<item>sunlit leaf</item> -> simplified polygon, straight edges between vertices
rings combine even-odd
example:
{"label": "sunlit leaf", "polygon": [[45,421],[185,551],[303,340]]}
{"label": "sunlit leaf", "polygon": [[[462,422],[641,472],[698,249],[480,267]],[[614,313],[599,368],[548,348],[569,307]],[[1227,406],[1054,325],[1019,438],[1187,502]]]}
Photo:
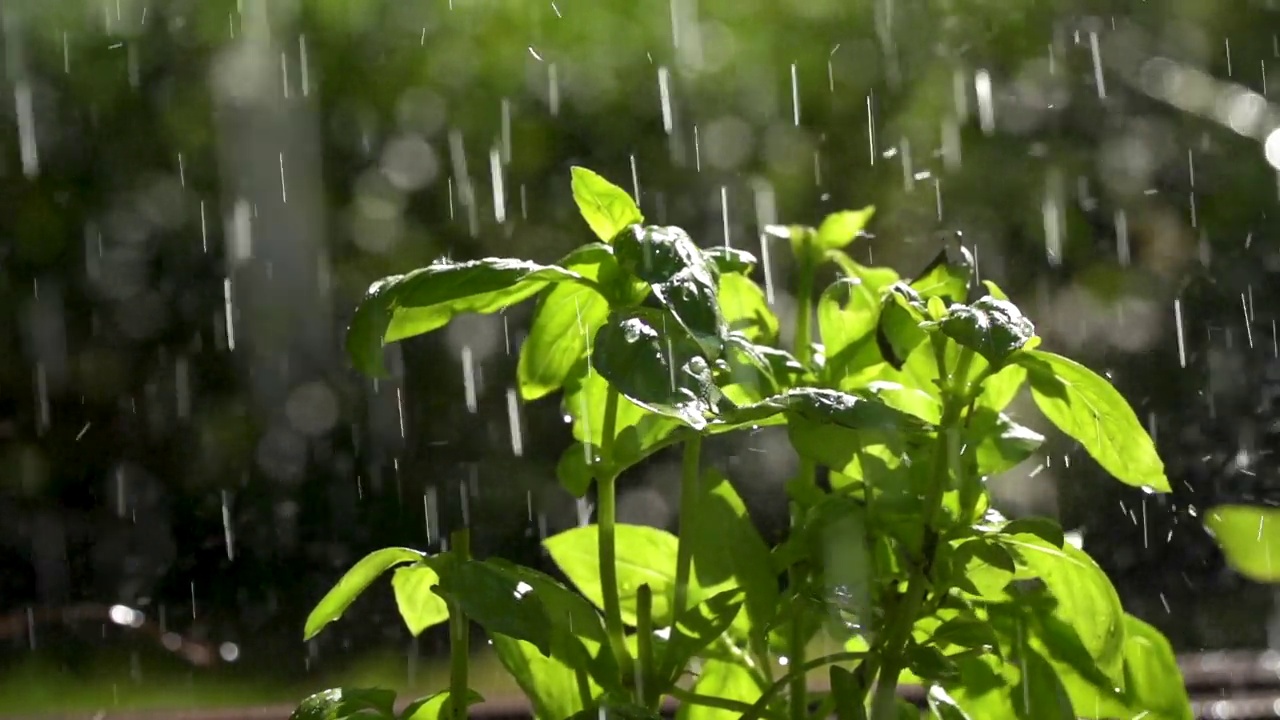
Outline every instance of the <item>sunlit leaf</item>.
{"label": "sunlit leaf", "polygon": [[1171,491],[1163,464],[1151,439],[1124,398],[1108,381],[1082,365],[1059,355],[1038,350],[1026,350],[1017,355],[1017,362],[1028,370],[1033,399],[1047,418],[1062,431],[1080,443],[1101,466],[1121,482],[1161,492]]}
{"label": "sunlit leaf", "polygon": [[914,289],[899,281],[890,286],[883,295],[879,319],[876,329],[876,343],[884,360],[901,371],[907,359],[925,340],[927,335],[920,325],[927,318],[924,300]]}
{"label": "sunlit leaf", "polygon": [[660,668],[664,678],[675,679],[683,672],[690,660],[721,638],[740,615],[743,602],[743,592],[736,587],[712,595],[704,601],[686,609],[676,619],[669,631],[667,639],[659,643],[663,654],[671,663]]}
{"label": "sunlit leaf", "polygon": [[764,292],[754,281],[742,274],[722,272],[719,279],[718,294],[722,314],[729,330],[739,332],[753,342],[770,343],[776,340],[778,332],[778,319],[768,306]]}
{"label": "sunlit leaf", "polygon": [[[701,669],[692,690],[697,694],[734,701],[747,705],[753,704],[762,694],[750,671],[740,663],[732,663],[715,659],[706,659],[701,664]],[[677,720],[737,720],[743,714],[734,711],[691,703],[682,703],[677,710],[676,716]]]}
{"label": "sunlit leaf", "polygon": [[1020,720],[1076,720],[1077,716],[1065,688],[1051,664],[1041,654],[1024,645],[1019,654],[1018,661],[1021,677],[1012,694],[1014,707]]}
{"label": "sunlit leaf", "polygon": [[[491,639],[499,660],[529,700],[536,717],[558,720],[569,717],[585,709],[582,702],[575,670],[556,658],[544,656],[533,644],[495,633]],[[599,695],[599,687],[590,682],[588,690],[592,696]]]}
{"label": "sunlit leaf", "polygon": [[967,450],[976,454],[978,475],[994,475],[1007,471],[1032,456],[1044,441],[1044,437],[1030,428],[1017,424],[1007,416],[985,407],[979,407],[971,414],[964,434]]}
{"label": "sunlit leaf", "polygon": [[566,281],[588,282],[579,275],[564,268],[505,258],[488,258],[464,263],[440,262],[405,274],[386,278],[372,285],[358,307],[347,333],[347,350],[358,370],[375,377],[385,376],[383,349],[385,344],[428,333],[445,325],[455,316],[462,313],[493,313],[531,297],[551,283]]}
{"label": "sunlit leaf", "polygon": [[[640,585],[647,584],[652,592],[652,610],[655,626],[661,627],[671,623],[671,606],[675,579],[678,542],[675,536],[657,528],[619,523],[616,527],[617,572],[623,619],[630,626],[636,625],[636,599]],[[568,530],[543,540],[543,544],[557,566],[583,595],[598,607],[603,608],[603,592],[599,574],[598,525],[589,525]],[[700,592],[691,586],[689,595],[691,603],[701,601]]]}
{"label": "sunlit leaf", "polygon": [[871,337],[875,329],[881,309],[882,290],[897,281],[898,275],[891,270],[876,268],[866,268],[855,264],[851,267],[849,276],[841,279],[826,288],[819,299],[817,312],[820,334],[828,359],[828,367],[852,346]]}
{"label": "sunlit leaf", "polygon": [[831,495],[810,511],[804,528],[810,545],[809,556],[818,562],[821,569],[821,585],[824,601],[843,626],[864,628],[869,625],[872,615],[872,594],[875,584],[875,575],[869,547],[869,534],[865,507],[847,496]]}
{"label": "sunlit leaf", "polygon": [[[525,400],[534,400],[560,389],[568,375],[586,354],[591,340],[608,315],[610,302],[594,288],[576,283],[563,283],[554,285],[539,302],[528,336],[520,347],[517,374],[520,393]],[[592,280],[609,277],[611,267],[614,274],[620,273],[609,247],[597,244],[581,248],[563,262],[565,268]]]}
{"label": "sunlit leaf", "polygon": [[[440,720],[452,717],[452,697],[450,691],[446,690],[434,694],[410,704],[401,715],[401,720]],[[466,703],[468,707],[484,701],[483,697],[473,690],[468,689]]]}
{"label": "sunlit leaf", "polygon": [[832,213],[825,218],[816,231],[815,241],[822,251],[841,249],[850,244],[864,229],[874,214],[874,207],[868,206],[858,210],[849,210]]}
{"label": "sunlit leaf", "polygon": [[930,263],[910,285],[923,299],[938,298],[951,303],[962,303],[967,300],[969,283],[972,275],[973,260],[967,249],[958,246],[950,250],[946,249],[939,252]]}
{"label": "sunlit leaf", "polygon": [[375,551],[367,555],[351,568],[321,600],[309,615],[305,623],[304,640],[310,640],[326,625],[340,618],[356,598],[367,589],[369,585],[386,571],[400,564],[417,562],[427,557],[423,553],[410,549],[393,547]]}
{"label": "sunlit leaf", "polygon": [[755,255],[747,251],[722,245],[704,249],[703,253],[713,264],[721,275],[730,274],[749,275],[756,265],[758,261]]}
{"label": "sunlit leaf", "polygon": [[429,566],[424,564],[415,564],[405,567],[398,567],[393,574],[392,584],[398,609],[410,632],[416,636],[428,628],[447,621],[449,614],[446,602],[432,591],[432,587],[439,582],[438,574]]}
{"label": "sunlit leaf", "polygon": [[625,191],[591,170],[574,166],[571,170],[573,197],[583,218],[601,241],[610,242],[629,225],[642,223],[644,218],[632,197]]}
{"label": "sunlit leaf", "polygon": [[928,690],[927,699],[929,707],[934,717],[940,720],[973,720],[946,691],[941,685],[931,685]]}
{"label": "sunlit leaf", "polygon": [[1245,505],[1227,505],[1214,506],[1206,515],[1205,524],[1213,535],[1226,560],[1236,571],[1254,581],[1272,583],[1280,582],[1280,508]]}
{"label": "sunlit leaf", "polygon": [[[633,464],[662,446],[671,439],[673,430],[680,426],[676,419],[649,411],[624,396],[619,400],[616,423],[617,441],[614,448],[614,457],[609,460],[621,469]],[[588,443],[598,448],[602,445],[602,435],[609,384],[585,358],[571,373],[566,382],[562,405],[573,425],[573,437],[580,442]]]}

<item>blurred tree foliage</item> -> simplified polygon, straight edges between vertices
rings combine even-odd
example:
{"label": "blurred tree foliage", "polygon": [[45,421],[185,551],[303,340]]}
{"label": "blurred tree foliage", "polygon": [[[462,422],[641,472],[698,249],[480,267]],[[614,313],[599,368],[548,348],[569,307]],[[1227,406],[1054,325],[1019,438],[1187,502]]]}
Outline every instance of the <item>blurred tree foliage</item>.
{"label": "blurred tree foliage", "polygon": [[[79,598],[203,606],[193,622],[292,659],[301,613],[352,558],[376,544],[428,544],[467,513],[487,551],[531,555],[539,525],[572,523],[573,507],[555,491],[553,466],[569,435],[553,399],[522,408],[522,457],[511,452],[507,393],[526,312],[514,309],[503,324],[406,345],[402,380],[376,389],[346,371],[314,374],[336,403],[338,420],[321,435],[282,434],[249,395],[256,367],[229,349],[224,281],[235,275],[235,204],[218,148],[230,141],[226,114],[257,92],[314,115],[320,130],[322,261],[332,303],[315,309],[337,338],[352,305],[372,280],[448,255],[553,258],[580,241],[566,170],[577,162],[636,186],[650,220],[687,226],[700,241],[760,250],[759,226],[872,203],[878,208],[867,255],[909,272],[935,254],[941,235],[958,232],[977,251],[981,272],[1010,290],[1049,338],[1105,368],[1156,422],[1161,446],[1187,476],[1168,505],[1094,481],[1082,454],[1018,483],[1032,503],[1057,482],[1063,516],[1076,525],[1143,613],[1182,646],[1261,643],[1261,627],[1225,624],[1231,603],[1258,604],[1257,589],[1219,599],[1200,625],[1172,622],[1200,597],[1226,591],[1221,570],[1189,509],[1240,489],[1195,462],[1207,446],[1229,454],[1253,412],[1259,371],[1274,352],[1276,174],[1264,158],[1257,128],[1242,132],[1231,113],[1262,107],[1259,127],[1276,122],[1264,78],[1276,59],[1274,2],[1067,0],[673,0],[667,4],[612,0],[105,0],[19,0],[2,7],[6,91],[0,94],[0,287],[0,387],[7,433],[0,451],[0,500],[19,517],[49,513],[88,530],[64,533],[67,574],[60,586],[32,556],[29,524],[0,528],[4,562],[0,607]],[[78,559],[114,533],[122,539],[116,562]],[[789,257],[770,257],[779,303],[788,303]],[[265,36],[278,62],[247,62],[239,47]],[[1207,118],[1168,101],[1195,92],[1213,94]],[[1147,72],[1158,57],[1178,69],[1162,97]],[[232,317],[271,323],[272,307],[239,305]],[[337,342],[323,365],[345,367]],[[1174,299],[1181,299],[1182,342],[1175,326]],[[148,526],[171,544],[140,540]],[[1205,91],[1191,71],[1216,78]],[[1188,427],[1211,440],[1193,446]],[[755,486],[779,492],[779,477]]]}

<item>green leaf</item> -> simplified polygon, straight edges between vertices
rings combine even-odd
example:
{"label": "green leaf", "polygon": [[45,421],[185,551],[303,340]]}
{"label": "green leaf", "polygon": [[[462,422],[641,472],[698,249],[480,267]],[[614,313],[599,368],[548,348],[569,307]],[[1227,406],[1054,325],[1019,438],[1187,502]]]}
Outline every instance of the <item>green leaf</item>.
{"label": "green leaf", "polygon": [[580,498],[585,496],[593,480],[592,462],[588,455],[592,452],[591,447],[579,442],[575,442],[562,454],[557,464],[556,472],[557,478],[561,486],[575,497]]}
{"label": "green leaf", "polygon": [[395,717],[394,709],[395,691],[381,689],[346,688],[334,688],[314,694],[304,699],[290,716],[290,720],[339,720],[358,716],[364,718],[385,718],[389,720]]}
{"label": "green leaf", "polygon": [[666,314],[649,308],[637,308],[612,314],[596,334],[593,359],[596,371],[623,395],[645,409],[674,418],[697,430],[705,426],[709,416],[716,412],[720,393],[714,382],[708,361],[701,353],[701,348],[679,327],[670,322]]}
{"label": "green leaf", "polygon": [[1125,643],[1124,657],[1125,677],[1125,695],[1130,709],[1152,713],[1151,720],[1192,720],[1193,715],[1185,684],[1175,655],[1167,639],[1153,627],[1130,615],[1124,617]]}
{"label": "green leaf", "polygon": [[983,381],[981,394],[977,398],[976,406],[989,409],[996,412],[1001,412],[1011,403],[1027,379],[1027,370],[1019,365],[1008,365]]}
{"label": "green leaf", "polygon": [[683,230],[677,227],[633,226],[629,231],[619,235],[615,242],[617,259],[621,267],[650,285],[655,300],[678,322],[712,359],[718,357],[727,328],[718,303],[719,274],[716,267]]}
{"label": "green leaf", "polygon": [[581,215],[601,241],[609,242],[630,225],[642,223],[644,218],[636,204],[629,194],[593,171],[580,167],[572,167],[571,171],[573,196]]}
{"label": "green leaf", "polygon": [[722,276],[729,273],[748,276],[757,264],[757,258],[751,252],[725,246],[713,246],[702,251],[705,257],[709,259]]}
{"label": "green leaf", "polygon": [[1151,439],[1124,398],[1108,381],[1078,363],[1055,354],[1037,350],[1028,350],[1018,354],[1018,362],[1028,370],[1033,399],[1047,418],[1062,431],[1080,443],[1101,466],[1119,480],[1127,484],[1160,492],[1171,491],[1162,462]]}
{"label": "green leaf", "polygon": [[959,676],[959,670],[952,660],[945,655],[935,646],[911,643],[907,648],[905,654],[908,664],[908,670],[914,677],[925,682],[949,680]]}
{"label": "green leaf", "polygon": [[834,709],[837,720],[867,720],[866,709],[859,698],[859,691],[856,679],[853,673],[848,670],[837,665],[830,665],[829,670],[829,680],[834,701]]}
{"label": "green leaf", "polygon": [[[624,396],[618,404],[614,458],[605,460],[620,468],[633,464],[668,442],[679,425],[674,418],[656,414],[638,405]],[[565,411],[572,419],[574,439],[598,448],[602,445],[602,433],[609,386],[605,379],[584,359],[567,380],[562,404]]]}
{"label": "green leaf", "polygon": [[599,699],[596,705],[572,716],[571,720],[600,720],[604,718],[611,720],[662,720],[662,716],[656,712],[635,704],[625,692],[616,692],[607,694]]}
{"label": "green leaf", "polygon": [[995,368],[1001,368],[1012,355],[1022,349],[1034,336],[1034,326],[1014,304],[987,296],[979,299],[971,305],[952,305],[940,324],[941,331],[962,346],[972,349],[982,356]]}
{"label": "green leaf", "polygon": [[1108,577],[1087,554],[1069,544],[1059,548],[1029,534],[1011,535],[999,534],[990,537],[1017,553],[1020,578],[1036,578],[1044,584],[1050,597],[1056,602],[1051,612],[1054,618],[1075,629],[1088,655],[1105,675],[1120,682],[1123,645],[1123,610],[1118,596]]}
{"label": "green leaf", "polygon": [[321,600],[308,616],[305,624],[304,641],[315,637],[323,627],[339,618],[361,593],[365,591],[372,582],[390,568],[406,563],[417,562],[426,558],[425,554],[412,549],[392,547],[375,551],[367,555],[351,568]]}
{"label": "green leaf", "polygon": [[1000,530],[1001,534],[1012,535],[1025,534],[1039,538],[1053,547],[1059,549],[1063,548],[1065,541],[1063,530],[1056,522],[1047,518],[1037,517],[1029,517],[1012,520],[1003,525]]}
{"label": "green leaf", "polygon": [[694,579],[703,587],[717,587],[727,579],[745,592],[746,613],[738,616],[735,627],[739,630],[762,632],[772,620],[776,611],[779,591],[776,572],[772,568],[769,548],[757,530],[743,502],[727,478],[712,468],[704,473],[694,515],[689,519],[685,537],[692,549]]}
{"label": "green leaf", "polygon": [[817,313],[820,333],[829,364],[852,346],[872,336],[881,310],[882,290],[897,281],[897,275],[891,270],[853,265],[850,276],[838,280],[824,290],[819,300]]}
{"label": "green leaf", "polygon": [[551,283],[570,281],[589,283],[579,275],[564,268],[505,258],[488,258],[464,263],[439,262],[403,275],[388,277],[373,284],[359,305],[347,333],[347,350],[357,369],[374,377],[386,376],[382,351],[385,344],[424,334],[443,326],[460,313],[493,313],[531,297]]}
{"label": "green leaf", "polygon": [[722,271],[719,279],[718,296],[722,314],[729,330],[739,332],[754,343],[773,343],[777,338],[779,326],[777,317],[769,308],[763,290],[747,276],[736,273],[726,273]]}
{"label": "green leaf", "polygon": [[[760,697],[762,693],[750,671],[741,664],[715,659],[707,659],[702,662],[701,671],[693,687],[693,692],[701,695],[729,700],[748,705],[755,703]],[[681,720],[736,720],[742,716],[739,712],[690,703],[681,703],[676,712],[676,719]]]}
{"label": "green leaf", "polygon": [[[545,657],[530,643],[494,633],[491,639],[500,661],[530,701],[535,717],[556,720],[567,718],[585,709],[582,704],[575,670],[556,658]],[[593,696],[599,694],[599,688],[593,684],[589,689]]]}
{"label": "green leaf", "polygon": [[1052,665],[1039,653],[1024,645],[1019,654],[1021,677],[1017,686],[1012,691],[1015,710],[1020,720],[1076,720],[1077,716],[1066,691]]}
{"label": "green leaf", "polygon": [[909,357],[926,340],[927,334],[921,326],[927,316],[927,310],[921,297],[913,288],[898,281],[885,290],[882,300],[880,316],[876,331],[876,343],[883,359],[896,369],[901,370]]}
{"label": "green leaf", "polygon": [[850,244],[864,229],[873,216],[875,211],[871,205],[858,210],[849,210],[832,213],[825,218],[817,230],[815,240],[816,244],[824,251],[841,249]]}
{"label": "green leaf", "polygon": [[703,602],[686,609],[676,620],[666,640],[660,640],[654,644],[665,655],[670,644],[669,665],[665,665],[660,671],[664,677],[673,682],[679,678],[691,659],[697,656],[725,634],[740,615],[743,604],[743,592],[736,587],[713,595]]}
{"label": "green leaf", "polygon": [[[616,527],[617,571],[623,621],[630,626],[636,625],[636,598],[640,585],[648,584],[652,592],[652,609],[655,628],[670,624],[678,539],[673,535],[657,528],[619,523]],[[598,525],[589,525],[564,531],[543,541],[543,545],[558,567],[584,596],[598,607],[603,608],[603,594],[599,575],[598,542]],[[701,591],[691,582],[689,603],[701,602]]]}
{"label": "green leaf", "polygon": [[956,617],[944,622],[935,629],[929,637],[930,641],[941,646],[950,645],[966,649],[978,649],[998,646],[998,639],[992,627],[988,622],[972,617]]}
{"label": "green leaf", "polygon": [[410,566],[397,568],[392,579],[392,584],[398,609],[412,635],[417,636],[428,628],[447,621],[449,614],[446,602],[431,590],[439,581],[438,574],[426,564],[416,564]]}
{"label": "green leaf", "polygon": [[[532,401],[560,389],[568,376],[581,359],[585,358],[591,340],[609,314],[609,301],[595,289],[578,283],[555,284],[540,301],[528,336],[520,347],[517,375],[520,392],[525,400]],[[608,245],[593,244],[580,248],[562,262],[565,268],[591,280],[601,280],[609,285],[621,281],[616,278],[621,272]]]}
{"label": "green leaf", "polygon": [[1017,424],[1007,416],[985,407],[978,407],[971,413],[965,433],[966,451],[976,453],[977,474],[985,476],[996,475],[1010,469],[1031,457],[1044,441],[1044,437],[1030,428]]}
{"label": "green leaf", "polygon": [[[402,720],[439,720],[452,717],[451,692],[446,690],[434,694],[410,704],[401,715]],[[475,704],[483,702],[484,698],[476,691],[468,689],[466,701],[468,707]]]}
{"label": "green leaf", "polygon": [[1249,579],[1259,582],[1273,583],[1280,582],[1280,508],[1229,504],[1212,507],[1204,523],[1214,537],[1225,558],[1232,568]]}
{"label": "green leaf", "polygon": [[830,495],[810,511],[805,523],[805,531],[809,538],[811,558],[820,564],[823,600],[836,620],[838,631],[864,632],[872,624],[873,590],[875,586],[875,573],[869,548],[866,510],[861,504],[846,496]]}
{"label": "green leaf", "polygon": [[936,297],[954,303],[962,303],[967,300],[969,283],[972,273],[973,260],[968,250],[959,245],[950,250],[944,248],[910,285],[925,300]]}
{"label": "green leaf", "polygon": [[946,691],[941,685],[931,685],[928,690],[927,698],[929,707],[934,717],[940,720],[973,720]]}

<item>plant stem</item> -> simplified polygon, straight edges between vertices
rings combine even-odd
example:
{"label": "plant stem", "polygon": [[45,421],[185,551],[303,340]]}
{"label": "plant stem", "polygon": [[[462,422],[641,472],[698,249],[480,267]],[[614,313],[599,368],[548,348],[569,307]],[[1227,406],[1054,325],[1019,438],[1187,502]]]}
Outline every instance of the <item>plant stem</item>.
{"label": "plant stem", "polygon": [[650,703],[649,700],[660,701],[661,692],[654,692],[650,686],[654,678],[652,641],[653,633],[652,610],[652,592],[648,584],[643,584],[638,588],[637,601],[637,662],[635,666],[635,682],[637,703],[644,707],[657,706],[657,702]]}
{"label": "plant stem", "polygon": [[620,397],[618,391],[610,385],[607,392],[601,446],[602,470],[598,470],[597,481],[597,511],[599,574],[601,579],[606,631],[620,671],[625,674],[629,669],[631,660],[625,641],[625,629],[622,621],[617,573],[616,546],[616,477],[612,455]]}
{"label": "plant stem", "polygon": [[[466,720],[468,713],[469,682],[468,677],[469,655],[469,622],[462,610],[455,602],[449,609],[450,649],[450,691],[451,717],[455,720]],[[470,561],[470,545],[469,530],[464,528],[453,532],[450,538],[451,553],[461,562]]]}
{"label": "plant stem", "polygon": [[786,688],[790,687],[794,677],[806,678],[809,672],[818,668],[840,662],[865,661],[868,653],[860,652],[840,652],[816,658],[799,665],[791,663],[789,672],[768,688],[752,706],[750,711],[743,714],[740,720],[756,720],[762,716],[768,708],[769,702]]}
{"label": "plant stem", "polygon": [[[812,238],[806,237],[801,243],[799,255],[799,271],[793,352],[803,367],[808,368],[812,361],[812,333],[811,329],[813,288],[815,283],[816,265],[812,257]],[[791,678],[789,693],[789,715],[792,720],[805,720],[808,714],[807,691],[807,676],[802,672]],[[806,643],[800,613],[794,613],[790,623],[788,642],[788,662],[793,667],[805,666]],[[798,595],[806,579],[806,568],[794,563],[788,570],[788,588],[791,593]],[[816,465],[811,461],[802,457],[798,484],[806,490],[816,484]],[[790,506],[792,532],[803,526],[804,510],[794,500]]]}
{"label": "plant stem", "polygon": [[[674,595],[671,612],[673,627],[686,609],[691,576],[693,540],[689,532],[696,509],[700,487],[700,465],[702,442],[702,435],[694,435],[685,441],[683,454],[679,516],[680,525],[678,539]],[[664,679],[673,680],[681,668],[674,667],[675,644],[667,644],[663,659],[662,672]]]}
{"label": "plant stem", "polygon": [[[905,662],[904,651],[910,641],[915,622],[927,598],[929,583],[928,575],[934,557],[925,557],[912,571],[905,596],[891,612],[881,653],[882,658],[871,706],[870,720],[892,720],[897,717],[897,683]],[[934,346],[943,400],[943,414],[938,429],[934,449],[932,482],[928,488],[924,506],[925,533],[934,533],[945,492],[950,478],[955,432],[959,428],[968,399],[966,378],[973,359],[973,350],[963,348],[954,372],[948,373],[945,361],[945,345],[940,340]],[[937,553],[937,541],[925,543],[929,553]]]}

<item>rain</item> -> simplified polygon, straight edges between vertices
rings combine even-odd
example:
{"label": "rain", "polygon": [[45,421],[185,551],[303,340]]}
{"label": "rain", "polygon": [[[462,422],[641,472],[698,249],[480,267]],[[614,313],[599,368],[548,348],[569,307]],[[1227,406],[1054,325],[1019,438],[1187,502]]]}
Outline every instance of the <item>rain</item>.
{"label": "rain", "polygon": [[[0,718],[279,705],[351,680],[431,692],[447,671],[445,628],[409,635],[386,588],[358,601],[357,614],[304,645],[301,627],[312,604],[363,554],[386,545],[441,552],[457,527],[472,529],[474,552],[549,569],[540,540],[591,521],[597,502],[559,487],[555,467],[575,437],[570,408],[592,432],[602,421],[557,394],[527,402],[518,391],[517,364],[537,299],[488,315],[462,315],[437,333],[386,346],[387,378],[371,379],[353,370],[344,343],[354,309],[374,281],[441,261],[503,256],[550,263],[591,237],[570,196],[570,166],[588,166],[632,193],[651,223],[684,227],[700,246],[747,249],[760,259],[756,276],[788,342],[796,335],[797,263],[770,227],[816,223],[829,212],[875,205],[875,219],[851,251],[858,261],[916,273],[952,238],[971,252],[980,279],[997,282],[1035,323],[1045,343],[1113,380],[1156,441],[1174,492],[1161,496],[1118,485],[1019,395],[1008,412],[1050,438],[1036,457],[989,481],[995,504],[1008,516],[1055,516],[1110,576],[1128,610],[1166,634],[1199,689],[1203,717],[1276,717],[1280,592],[1231,568],[1203,522],[1218,504],[1280,505],[1280,99],[1273,98],[1280,12],[1272,2],[785,0],[334,2],[330,0],[18,0],[0,7],[0,425]],[[770,543],[787,535],[784,486],[800,465],[777,427],[709,440],[705,462],[727,473]],[[619,519],[671,529],[678,526],[679,458],[664,451],[619,481]],[[474,670],[485,695],[515,696],[489,655]]]}

